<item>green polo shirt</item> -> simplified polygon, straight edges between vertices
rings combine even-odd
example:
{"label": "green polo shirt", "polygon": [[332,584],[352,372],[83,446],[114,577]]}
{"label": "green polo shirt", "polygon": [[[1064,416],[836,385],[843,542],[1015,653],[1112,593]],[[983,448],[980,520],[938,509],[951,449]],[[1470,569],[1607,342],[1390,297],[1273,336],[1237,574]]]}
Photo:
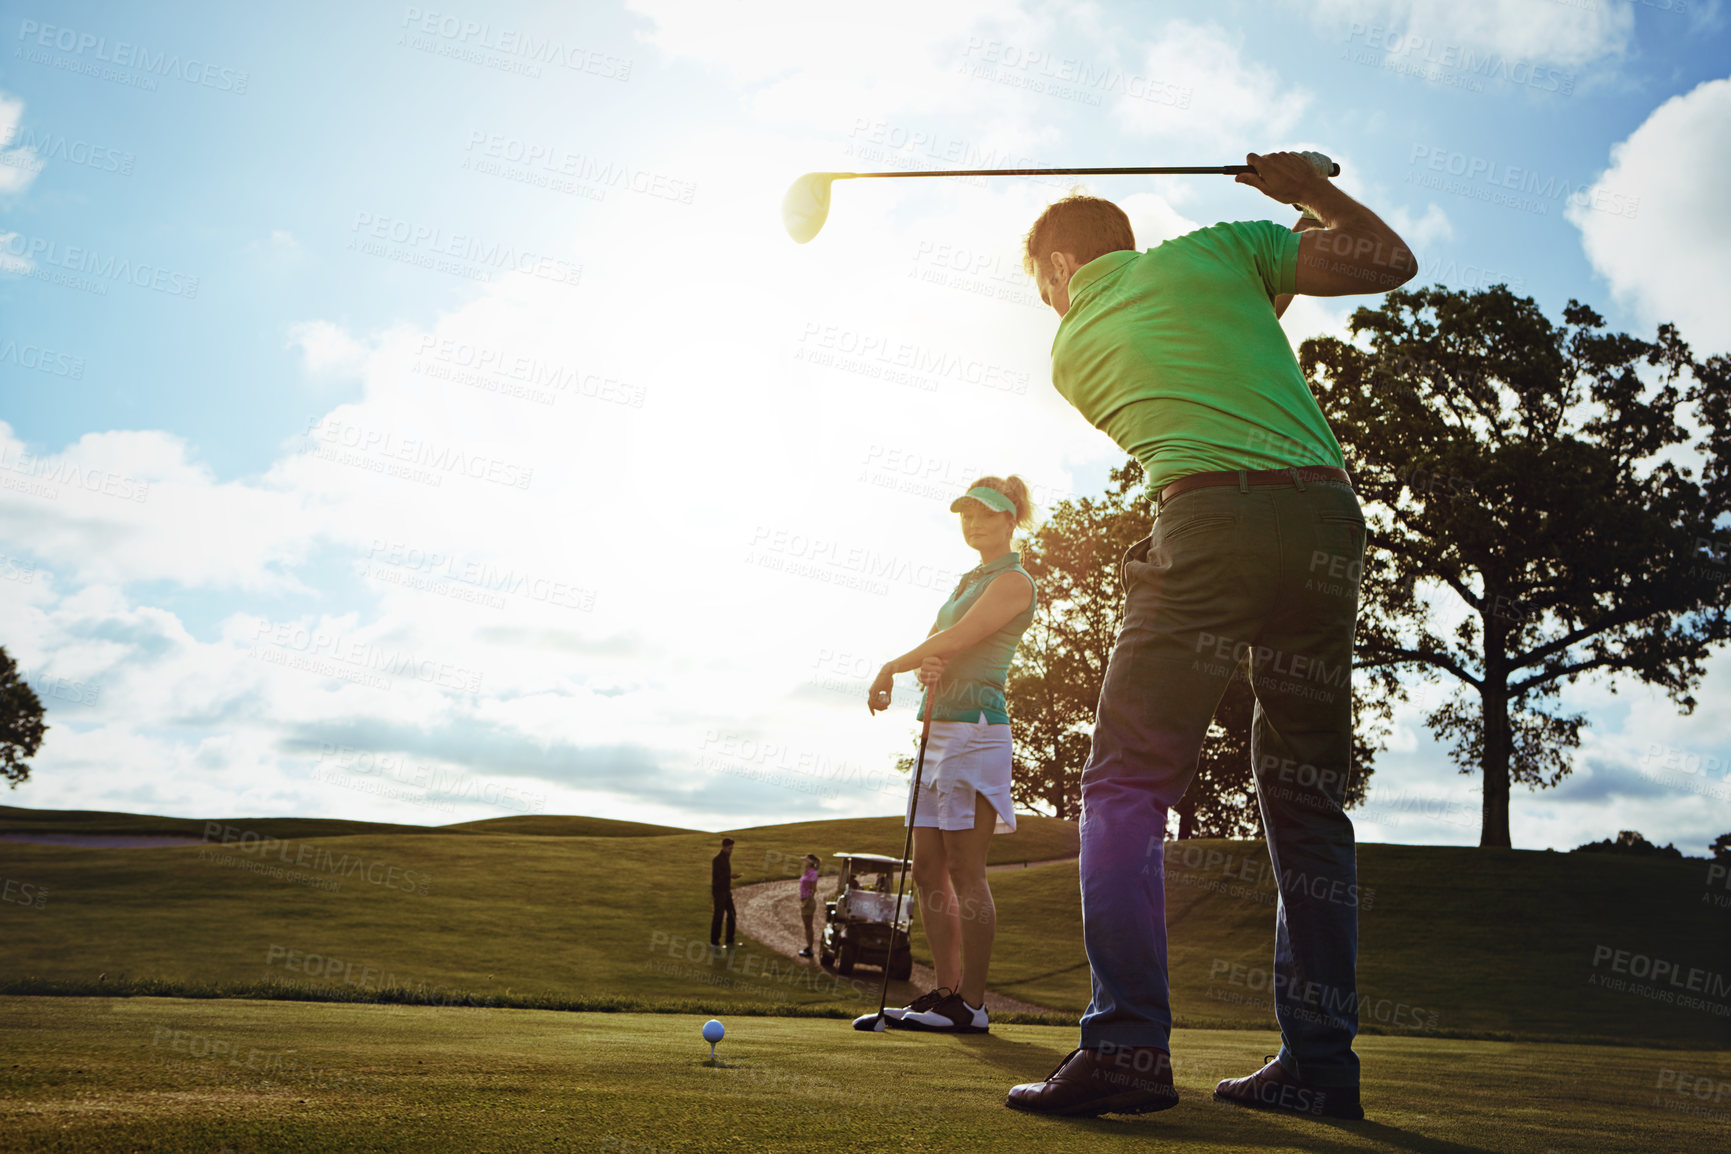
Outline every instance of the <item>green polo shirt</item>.
{"label": "green polo shirt", "polygon": [[[1027,608],[991,635],[953,657],[946,666],[943,680],[939,684],[932,714],[933,720],[1009,724],[1005,696],[1005,681],[1017,644],[1033,620],[1038,589]],[[960,621],[998,575],[1012,571],[1020,573],[1034,586],[1033,580],[1020,565],[1018,552],[1008,552],[963,575],[951,597],[940,609],[935,622],[938,630],[947,629]],[[924,717],[924,705],[918,715]]]}
{"label": "green polo shirt", "polygon": [[1341,450],[1305,380],[1271,305],[1275,294],[1294,292],[1299,235],[1271,221],[1222,223],[1172,239],[1144,252],[1116,251],[1086,263],[1069,281],[1070,305],[1052,345],[1054,386],[1083,416],[1143,464],[1151,493],[1180,477],[1197,472],[1313,465],[1345,466]]}

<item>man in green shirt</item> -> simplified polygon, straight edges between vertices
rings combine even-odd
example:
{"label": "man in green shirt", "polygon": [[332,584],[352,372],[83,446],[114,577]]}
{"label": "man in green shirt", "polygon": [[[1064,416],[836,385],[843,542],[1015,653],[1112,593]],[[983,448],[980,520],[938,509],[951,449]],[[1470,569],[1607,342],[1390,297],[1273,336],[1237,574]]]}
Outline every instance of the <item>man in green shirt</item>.
{"label": "man in green shirt", "polygon": [[1258,1072],[1218,1084],[1217,1100],[1319,1116],[1358,1118],[1356,866],[1352,826],[1342,807],[1351,766],[1351,657],[1365,529],[1340,449],[1305,381],[1277,316],[1293,293],[1326,296],[1388,291],[1416,274],[1414,257],[1393,230],[1291,152],[1246,158],[1255,171],[1237,178],[1282,203],[1303,206],[1322,226],[1298,233],[1267,221],[1216,224],[1137,253],[1127,216],[1109,201],[1077,196],[1050,206],[1028,234],[1025,260],[1042,296],[1061,318],[1053,349],[1053,384],[1084,416],[1142,462],[1158,512],[1150,534],[1123,561],[1126,612],[1100,696],[1090,759],[1083,773],[1080,865],[1085,942],[1093,977],[1093,1001],[1082,1019],[1080,1047],[1043,1081],[1013,1087],[1008,1105],[1045,1114],[1141,1113],[1173,1106],[1163,869],[1167,813],[1186,791],[1215,708],[1232,676],[1249,677],[1257,697],[1250,754],[1279,894],[1273,981],[1282,1052]]}

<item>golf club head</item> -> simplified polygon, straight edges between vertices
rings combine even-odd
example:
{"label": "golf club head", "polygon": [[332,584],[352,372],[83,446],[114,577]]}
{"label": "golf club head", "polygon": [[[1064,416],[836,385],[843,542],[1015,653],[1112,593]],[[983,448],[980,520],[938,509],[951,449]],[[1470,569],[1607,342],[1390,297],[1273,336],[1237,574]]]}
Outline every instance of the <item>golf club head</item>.
{"label": "golf club head", "polygon": [[784,197],[782,211],[784,227],[794,241],[801,244],[808,243],[816,236],[826,222],[829,209],[832,183],[838,173],[812,172],[795,179]]}
{"label": "golf club head", "polygon": [[884,1032],[886,1028],[884,1016],[880,1012],[860,1016],[853,1021],[853,1028],[858,1031],[875,1032]]}

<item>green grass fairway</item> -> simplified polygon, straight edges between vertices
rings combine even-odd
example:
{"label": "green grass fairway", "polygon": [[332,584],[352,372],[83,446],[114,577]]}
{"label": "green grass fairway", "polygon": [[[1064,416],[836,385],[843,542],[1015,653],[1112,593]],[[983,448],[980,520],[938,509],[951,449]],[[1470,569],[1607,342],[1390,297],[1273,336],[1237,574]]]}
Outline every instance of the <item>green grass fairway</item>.
{"label": "green grass fairway", "polygon": [[583,1151],[595,1154],[670,1154],[674,1152],[1087,1151],[1259,1152],[1668,1154],[1724,1149],[1726,1102],[1700,1101],[1695,1086],[1731,1082],[1731,1056],[1719,1053],[1379,1037],[1361,1039],[1367,1121],[1332,1123],[1245,1111],[1210,1101],[1214,1081],[1251,1070],[1277,1045],[1273,1035],[1246,1031],[1179,1031],[1172,1047],[1181,1103],[1163,1114],[1083,1121],[1027,1117],[1001,1105],[1011,1083],[1042,1078],[1074,1044],[1074,1029],[1009,1025],[977,1038],[858,1034],[836,1020],[733,1018],[714,1069],[698,1033],[702,1017],[171,999],[2,998],[0,1025],[8,1045],[0,1069],[0,1151],[405,1151]]}

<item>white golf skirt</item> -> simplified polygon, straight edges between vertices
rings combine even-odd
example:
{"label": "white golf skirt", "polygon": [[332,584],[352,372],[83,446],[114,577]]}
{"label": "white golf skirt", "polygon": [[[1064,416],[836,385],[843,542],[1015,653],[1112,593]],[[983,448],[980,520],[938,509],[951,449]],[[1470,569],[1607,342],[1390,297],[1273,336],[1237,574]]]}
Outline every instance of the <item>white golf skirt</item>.
{"label": "white golf skirt", "polygon": [[[1012,744],[1009,725],[974,722],[933,720],[927,746],[917,804],[914,808],[913,779],[910,773],[910,809],[914,810],[913,826],[953,831],[974,829],[976,792],[996,810],[994,834],[1012,833],[1016,828],[1011,792]],[[903,826],[909,824],[906,813]]]}

